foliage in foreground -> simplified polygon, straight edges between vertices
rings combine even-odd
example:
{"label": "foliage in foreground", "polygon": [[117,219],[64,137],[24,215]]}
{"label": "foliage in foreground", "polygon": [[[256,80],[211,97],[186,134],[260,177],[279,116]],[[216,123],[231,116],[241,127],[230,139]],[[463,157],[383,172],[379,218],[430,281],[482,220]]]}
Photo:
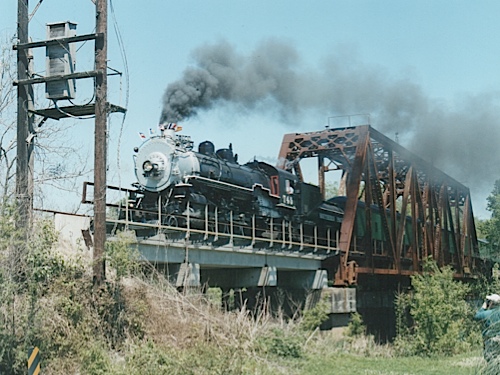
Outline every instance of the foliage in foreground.
{"label": "foliage in foreground", "polygon": [[432,261],[428,261],[425,265],[423,274],[412,276],[413,291],[408,294],[399,294],[396,299],[396,308],[398,336],[395,343],[397,348],[401,354],[410,355],[452,355],[465,352],[473,347],[477,347],[480,340],[480,329],[472,320],[474,312],[466,301],[466,297],[469,292],[469,286],[454,280],[452,268],[446,267],[441,269]]}
{"label": "foliage in foreground", "polygon": [[[23,240],[23,235],[13,228],[6,232],[2,232],[2,246],[0,251],[0,339],[2,346],[0,353],[0,373],[17,374],[25,374],[28,347],[38,346],[46,364],[55,359],[72,359],[80,356],[82,351],[98,337],[105,341],[107,348],[120,347],[128,336],[140,337],[143,333],[140,321],[141,309],[132,298],[129,302],[130,293],[119,283],[108,283],[99,288],[93,287],[91,277],[83,262],[74,259],[68,260],[51,248],[58,239],[51,221],[38,220],[27,240]],[[2,228],[6,228],[5,221],[0,218]]]}
{"label": "foliage in foreground", "polygon": [[126,235],[118,236],[118,241],[107,244],[108,282],[99,287],[92,285],[91,264],[73,259],[67,259],[51,248],[58,237],[50,221],[38,221],[28,241],[23,241],[21,234],[17,233],[10,220],[0,220],[0,267],[0,372],[14,375],[26,373],[27,348],[38,345],[42,357],[43,371],[48,374],[174,374],[253,373],[256,368],[267,369],[258,373],[280,373],[268,359],[300,355],[303,340],[292,335],[283,322],[271,323],[270,317],[263,315],[256,317],[244,309],[237,313],[228,313],[220,311],[220,303],[214,304],[198,291],[191,291],[181,294],[161,275],[151,269],[140,273],[135,252],[130,250],[130,241]]}
{"label": "foliage in foreground", "polygon": [[237,312],[221,312],[220,304],[193,289],[181,294],[159,274],[152,269],[144,273],[137,266],[136,257],[125,234],[116,242],[107,246],[108,268],[114,267],[106,284],[99,288],[93,287],[89,264],[82,261],[68,260],[52,250],[51,244],[58,238],[49,221],[38,223],[23,257],[21,273],[13,273],[8,261],[18,245],[13,227],[3,226],[11,236],[1,232],[0,262],[0,339],[3,345],[0,349],[0,373],[24,374],[26,367],[26,349],[34,344],[40,347],[44,374],[117,375],[134,374],[334,374],[346,363],[350,363],[349,373],[355,373],[354,362],[358,368],[383,368],[397,374],[401,367],[392,347],[377,345],[372,338],[366,338],[361,317],[355,315],[350,326],[351,337],[334,338],[316,329],[326,317],[327,306],[322,302],[306,312],[298,322],[279,320],[263,313],[255,315],[243,309]]}
{"label": "foliage in foreground", "polygon": [[[485,236],[486,240],[496,248],[500,242],[500,179],[495,181],[493,189],[491,193],[487,198],[487,210],[491,212],[491,218],[487,220],[481,221],[478,224],[478,229],[480,230],[481,234]],[[497,258],[500,256],[497,254],[492,255]]]}

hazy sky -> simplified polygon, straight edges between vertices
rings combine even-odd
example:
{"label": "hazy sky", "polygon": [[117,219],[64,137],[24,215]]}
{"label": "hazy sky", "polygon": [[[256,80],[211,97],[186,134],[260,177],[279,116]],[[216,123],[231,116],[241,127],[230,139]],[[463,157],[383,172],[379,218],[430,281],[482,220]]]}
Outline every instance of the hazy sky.
{"label": "hazy sky", "polygon": [[[129,84],[127,89],[125,77],[109,77],[110,101],[124,106],[128,96],[128,113],[122,127],[122,115],[112,115],[110,120],[109,183],[129,186],[134,179],[131,149],[141,143],[137,134],[157,127],[163,108],[162,99],[167,86],[182,79],[186,69],[213,71],[220,68],[221,61],[230,61],[231,81],[221,81],[220,85],[234,85],[194,116],[179,122],[196,143],[209,139],[218,147],[226,147],[230,141],[243,163],[255,157],[271,161],[277,157],[284,133],[323,130],[329,116],[369,113],[374,127],[393,140],[397,131],[401,143],[432,162],[450,175],[471,188],[475,213],[486,218],[485,198],[493,188],[493,182],[500,177],[500,71],[500,22],[500,1],[419,0],[339,1],[218,0],[192,1],[149,0],[141,2],[113,1],[109,11],[109,66],[123,72],[127,71],[122,55],[126,56]],[[44,0],[30,24],[30,34],[34,40],[45,40],[45,23],[69,20],[78,24],[77,34],[92,33],[95,21],[94,6],[91,0]],[[64,120],[72,125],[70,139],[87,149],[93,146],[93,121]],[[0,33],[3,40],[16,32],[17,1],[3,1],[0,17]],[[78,44],[77,70],[92,69],[93,43]],[[92,96],[86,83],[78,81],[76,103],[86,103]],[[40,50],[35,56],[35,70],[42,75],[45,68],[44,51]],[[245,81],[248,75],[261,77],[263,84],[257,87]],[[31,12],[38,1],[33,0],[29,3]],[[116,30],[121,34],[121,51]],[[41,99],[38,107],[48,105]],[[56,200],[45,205],[59,205]],[[43,126],[50,128],[50,121]]]}

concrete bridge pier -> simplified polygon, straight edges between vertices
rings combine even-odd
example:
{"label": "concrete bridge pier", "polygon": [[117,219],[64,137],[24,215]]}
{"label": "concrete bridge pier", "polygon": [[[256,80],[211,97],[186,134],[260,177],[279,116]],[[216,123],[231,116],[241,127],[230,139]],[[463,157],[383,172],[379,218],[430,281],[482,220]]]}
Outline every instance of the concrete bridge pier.
{"label": "concrete bridge pier", "polygon": [[155,265],[159,272],[163,272],[169,281],[178,288],[187,287],[201,287],[202,285],[200,275],[200,265],[196,263],[184,262],[186,263],[175,263],[161,264]]}

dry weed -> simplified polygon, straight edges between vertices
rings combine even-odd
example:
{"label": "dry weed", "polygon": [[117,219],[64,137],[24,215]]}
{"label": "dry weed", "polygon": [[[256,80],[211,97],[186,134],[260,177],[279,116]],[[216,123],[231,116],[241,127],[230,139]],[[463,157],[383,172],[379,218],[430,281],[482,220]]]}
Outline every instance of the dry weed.
{"label": "dry weed", "polygon": [[[144,315],[145,337],[159,344],[182,348],[192,347],[201,342],[209,342],[219,348],[230,347],[249,350],[260,331],[265,328],[265,324],[269,317],[261,314],[254,319],[250,319],[248,311],[244,307],[240,310],[235,312],[223,312],[219,306],[208,302],[200,290],[189,290],[181,294],[167,281],[157,277],[154,283],[137,277],[132,277],[123,280],[125,298],[129,303],[133,302],[133,295],[137,298],[141,298],[147,307]],[[139,289],[140,293],[133,293]]]}

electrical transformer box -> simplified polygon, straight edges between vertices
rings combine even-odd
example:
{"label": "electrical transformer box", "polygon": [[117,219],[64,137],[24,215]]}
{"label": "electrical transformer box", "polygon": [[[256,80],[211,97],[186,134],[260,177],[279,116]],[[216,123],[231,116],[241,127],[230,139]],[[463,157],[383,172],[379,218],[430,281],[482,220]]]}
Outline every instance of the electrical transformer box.
{"label": "electrical transformer box", "polygon": [[[64,43],[62,40],[59,44],[49,44],[46,48],[46,77],[62,76],[62,80],[50,81],[46,83],[46,98],[54,100],[75,99],[75,79],[64,79],[64,76],[75,72],[76,64],[76,52],[74,43]],[[76,23],[67,21],[47,24],[47,40],[51,40],[76,36]]]}

